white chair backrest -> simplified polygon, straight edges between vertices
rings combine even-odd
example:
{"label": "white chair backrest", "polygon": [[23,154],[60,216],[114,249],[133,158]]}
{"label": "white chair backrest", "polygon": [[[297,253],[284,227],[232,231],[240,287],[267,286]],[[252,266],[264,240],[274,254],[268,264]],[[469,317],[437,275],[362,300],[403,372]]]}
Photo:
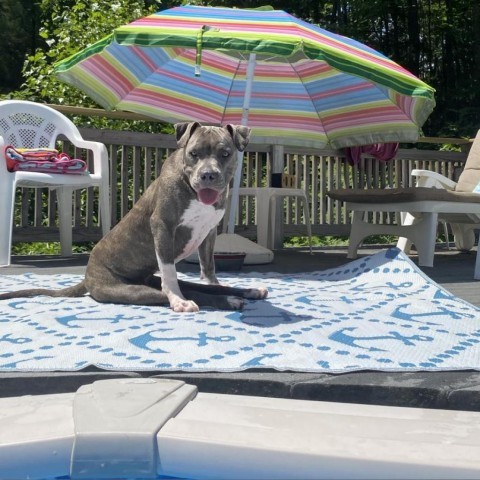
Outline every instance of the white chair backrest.
{"label": "white chair backrest", "polygon": [[63,134],[67,136],[79,136],[78,130],[72,122],[60,113],[45,105],[35,103],[26,101],[7,100],[5,101],[0,101],[0,136],[2,136],[5,145],[12,145],[16,147],[33,148],[55,148],[55,143],[59,135]]}
{"label": "white chair backrest", "polygon": [[465,167],[458,180],[455,190],[461,192],[472,192],[479,183],[480,181],[480,130],[479,130],[470,149],[465,166]]}

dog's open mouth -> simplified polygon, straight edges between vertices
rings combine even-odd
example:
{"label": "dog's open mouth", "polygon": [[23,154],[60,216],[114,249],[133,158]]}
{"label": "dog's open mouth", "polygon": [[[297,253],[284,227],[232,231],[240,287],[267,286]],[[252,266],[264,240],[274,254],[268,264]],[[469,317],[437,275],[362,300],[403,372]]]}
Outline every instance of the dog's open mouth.
{"label": "dog's open mouth", "polygon": [[220,196],[220,192],[216,190],[208,188],[207,188],[202,189],[197,191],[197,196],[200,202],[201,202],[206,205],[212,205],[217,202]]}

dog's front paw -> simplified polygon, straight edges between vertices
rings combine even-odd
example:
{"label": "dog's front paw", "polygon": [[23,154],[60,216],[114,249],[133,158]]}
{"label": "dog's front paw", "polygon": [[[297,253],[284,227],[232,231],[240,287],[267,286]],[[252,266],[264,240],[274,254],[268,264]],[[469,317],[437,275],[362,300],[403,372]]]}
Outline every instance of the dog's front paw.
{"label": "dog's front paw", "polygon": [[178,297],[170,302],[171,307],[174,312],[196,312],[200,311],[198,306],[194,301],[182,299]]}
{"label": "dog's front paw", "polygon": [[244,297],[248,299],[263,299],[267,297],[268,293],[268,292],[267,288],[263,287],[258,287],[260,288],[255,288],[249,289],[245,292]]}

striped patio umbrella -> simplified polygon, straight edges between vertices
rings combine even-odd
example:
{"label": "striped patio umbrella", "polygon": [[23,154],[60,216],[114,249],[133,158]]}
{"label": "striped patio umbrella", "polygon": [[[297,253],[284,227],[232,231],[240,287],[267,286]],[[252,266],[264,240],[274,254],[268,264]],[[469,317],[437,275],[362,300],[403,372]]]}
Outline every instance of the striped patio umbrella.
{"label": "striped patio umbrella", "polygon": [[278,10],[251,10],[208,7],[186,6],[158,12],[117,29],[112,34],[56,65],[56,76],[81,89],[104,108],[136,112],[169,122],[198,121],[212,124],[243,123],[248,123],[256,140],[287,145],[322,147],[328,143],[335,148],[382,142],[415,141],[423,124],[434,108],[433,89],[387,57],[356,41],[330,32]]}

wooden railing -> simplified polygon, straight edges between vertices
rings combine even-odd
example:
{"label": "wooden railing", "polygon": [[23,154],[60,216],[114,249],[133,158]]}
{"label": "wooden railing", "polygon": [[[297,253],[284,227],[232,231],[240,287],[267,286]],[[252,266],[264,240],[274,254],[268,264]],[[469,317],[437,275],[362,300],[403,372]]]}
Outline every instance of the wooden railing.
{"label": "wooden railing", "polygon": [[[295,175],[296,187],[305,189],[309,198],[313,234],[318,235],[348,235],[350,217],[343,205],[328,198],[325,192],[337,188],[379,188],[408,186],[412,184],[410,173],[413,168],[426,168],[455,179],[465,163],[466,152],[453,152],[433,150],[399,149],[395,159],[388,162],[381,162],[365,156],[358,165],[349,166],[342,152],[329,149],[315,150],[250,143],[245,152],[243,186],[269,186],[272,173],[284,172]],[[84,138],[105,143],[109,151],[111,167],[111,207],[113,224],[117,223],[128,211],[158,174],[165,158],[176,146],[175,137],[168,135],[103,130],[81,129]],[[27,241],[58,241],[56,222],[55,192],[21,189],[17,194],[16,225],[14,229],[14,242]],[[84,193],[76,193],[74,204],[74,242],[97,241],[101,236],[97,220],[97,193],[91,189]],[[281,236],[305,235],[305,223],[296,200],[292,198],[285,201],[284,220],[277,233]],[[255,211],[255,200],[251,197],[241,198],[236,231],[244,236],[256,237]],[[78,158],[84,158],[90,161],[88,152],[72,150],[68,142],[64,142],[62,149]],[[385,214],[377,214],[376,222],[388,223],[394,220]],[[438,143],[455,143],[450,139],[438,139]],[[455,142],[468,147],[468,141],[459,140]],[[427,139],[433,143],[436,139]]]}

